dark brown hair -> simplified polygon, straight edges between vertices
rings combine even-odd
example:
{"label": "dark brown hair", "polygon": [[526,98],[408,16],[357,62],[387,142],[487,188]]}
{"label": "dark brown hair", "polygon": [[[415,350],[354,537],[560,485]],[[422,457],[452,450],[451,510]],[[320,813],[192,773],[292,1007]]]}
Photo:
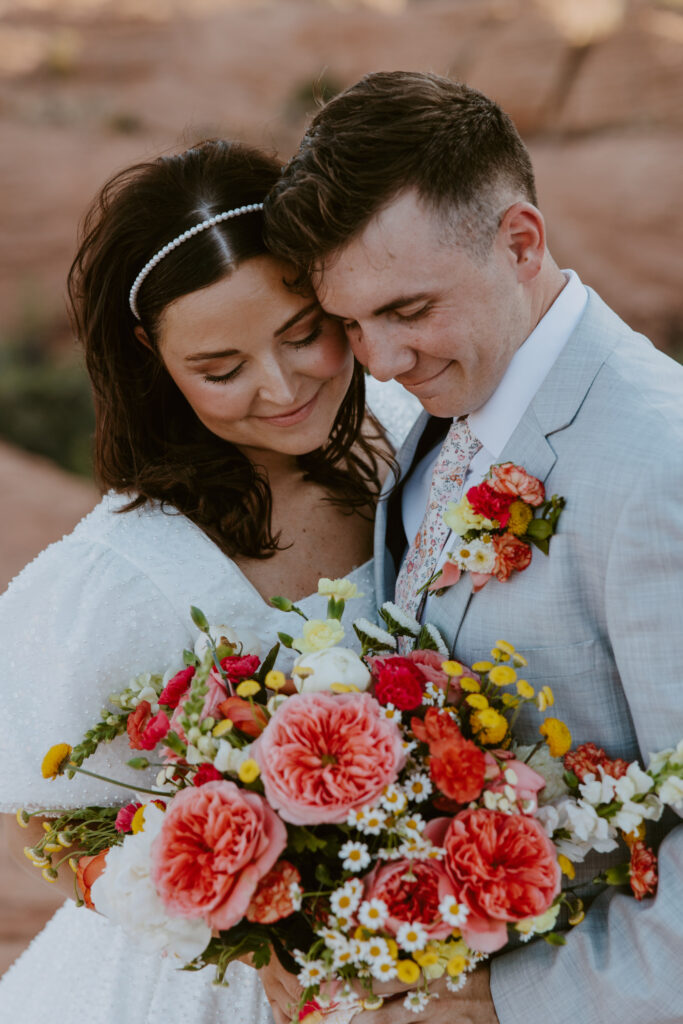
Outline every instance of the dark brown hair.
{"label": "dark brown hair", "polygon": [[326,258],[351,240],[385,206],[402,191],[414,188],[421,199],[441,212],[456,241],[481,258],[486,256],[501,220],[500,197],[512,194],[537,204],[533,172],[529,155],[511,119],[491,100],[468,86],[431,74],[412,72],[383,72],[368,75],[329,102],[315,117],[301,144],[266,202],[266,238],[272,251],[296,264],[307,276],[322,268]]}
{"label": "dark brown hair", "polygon": [[[272,496],[266,475],[232,444],[216,436],[201,423],[165,369],[158,352],[157,337],[162,312],[173,300],[224,278],[244,261],[266,252],[261,212],[249,213],[208,228],[168,254],[144,280],[137,298],[139,322],[129,308],[129,293],[137,274],[159,249],[187,229],[220,212],[262,201],[277,179],[281,168],[275,159],[243,145],[217,140],[119,172],[106,184],[85,218],[79,249],[69,274],[68,289],[72,319],[84,350],[94,392],[96,414],[95,469],[100,486],[132,495],[124,512],[156,500],[195,521],[227,554],[266,558],[279,548],[271,527]],[[297,459],[307,478],[323,484],[331,502],[369,517],[379,486],[376,449],[360,434],[365,412],[364,371],[357,365],[327,445]],[[152,346],[148,348],[137,339],[133,330],[141,324]]]}

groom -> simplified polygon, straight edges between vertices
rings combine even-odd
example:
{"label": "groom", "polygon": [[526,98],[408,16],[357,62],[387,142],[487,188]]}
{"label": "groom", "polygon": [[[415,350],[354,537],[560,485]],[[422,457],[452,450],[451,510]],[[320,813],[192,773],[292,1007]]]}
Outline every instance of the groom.
{"label": "groom", "polygon": [[[267,208],[269,241],[274,251],[310,274],[324,310],[343,324],[357,358],[380,380],[396,379],[421,402],[425,410],[399,453],[400,483],[389,482],[379,508],[375,543],[379,600],[397,598],[406,610],[438,626],[456,656],[469,664],[486,658],[498,638],[510,641],[529,659],[527,679],[533,686],[551,685],[559,715],[571,728],[574,744],[593,740],[613,757],[642,758],[683,738],[683,370],[626,326],[572,271],[561,271],[548,251],[529,155],[509,118],[491,100],[464,86],[432,75],[394,72],[370,75],[329,103],[317,116]],[[540,941],[479,966],[461,993],[445,991],[425,1012],[431,1024],[547,1024],[662,1024],[683,1019],[683,831],[674,815],[660,827],[658,894],[641,902],[614,889],[600,894],[561,950]],[[414,539],[436,529],[426,506],[445,462],[453,489],[443,503],[480,481],[492,464],[511,461],[544,482],[547,495],[563,495],[567,502],[547,556],[535,550],[529,567],[474,594],[468,573],[440,596],[416,594],[415,572],[433,572],[443,557],[440,540],[431,561]],[[418,1019],[397,1000],[355,1018],[355,1024],[401,1024]],[[539,715],[521,722],[529,742],[538,740]],[[588,863],[576,880],[587,897],[595,867]]]}

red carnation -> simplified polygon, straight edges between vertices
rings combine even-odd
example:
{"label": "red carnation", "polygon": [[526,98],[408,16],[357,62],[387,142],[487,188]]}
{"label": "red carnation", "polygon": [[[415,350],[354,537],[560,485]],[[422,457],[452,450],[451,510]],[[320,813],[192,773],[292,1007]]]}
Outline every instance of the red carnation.
{"label": "red carnation", "polygon": [[172,709],[176,709],[181,698],[186,692],[195,673],[195,666],[190,666],[178,672],[166,685],[159,696],[159,703]]}
{"label": "red carnation", "polygon": [[260,660],[256,655],[236,656],[237,655],[224,657],[220,663],[230,682],[233,685],[244,679],[251,678],[257,671],[260,665]]}
{"label": "red carnation", "polygon": [[431,747],[435,743],[445,740],[458,741],[465,741],[456,721],[450,713],[432,707],[428,709],[423,721],[416,717],[411,719],[411,728],[417,739],[427,743]]}
{"label": "red carnation", "polygon": [[139,802],[134,802],[126,805],[118,811],[115,821],[115,828],[118,832],[127,833],[131,831],[131,824],[136,812],[143,805]]}
{"label": "red carnation", "polygon": [[193,778],[193,785],[197,787],[201,786],[209,782],[221,780],[223,777],[219,771],[212,764],[205,762],[200,764]]}
{"label": "red carnation", "polygon": [[129,739],[129,744],[132,749],[143,750],[153,750],[156,746],[166,735],[170,728],[170,722],[165,712],[161,711],[155,716],[151,716],[151,704],[144,699],[138,705],[134,712],[127,718],[127,731]]}
{"label": "red carnation", "polygon": [[565,769],[573,773],[578,778],[579,782],[584,782],[587,774],[599,775],[599,767],[613,778],[618,779],[625,775],[628,767],[628,762],[622,759],[610,760],[603,748],[598,748],[594,743],[585,743],[565,755],[564,762]]}
{"label": "red carnation", "polygon": [[630,885],[635,898],[639,900],[650,894],[655,894],[657,887],[657,858],[653,851],[644,844],[640,839],[631,845],[630,874]]}
{"label": "red carnation", "polygon": [[405,711],[414,710],[421,705],[425,687],[425,676],[409,658],[395,657],[373,659],[373,663],[371,669],[374,681],[374,696],[381,705],[393,704],[398,710]]}
{"label": "red carnation", "polygon": [[495,491],[486,481],[468,490],[466,496],[474,512],[490,520],[496,520],[502,529],[507,526],[510,516],[509,509],[516,496],[512,494],[505,494]]}

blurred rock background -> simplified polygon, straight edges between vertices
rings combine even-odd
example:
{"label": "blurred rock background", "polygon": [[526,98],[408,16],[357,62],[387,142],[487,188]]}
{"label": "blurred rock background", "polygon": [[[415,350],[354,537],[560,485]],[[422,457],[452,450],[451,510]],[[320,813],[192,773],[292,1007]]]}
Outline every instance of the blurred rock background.
{"label": "blurred rock background", "polygon": [[[494,97],[513,116],[531,151],[537,172],[541,207],[549,223],[549,244],[561,266],[572,266],[622,317],[676,357],[683,357],[683,291],[681,287],[683,126],[683,0],[208,0],[0,0],[0,591],[26,561],[69,529],[97,501],[88,473],[92,418],[88,389],[64,310],[64,282],[75,247],[78,220],[102,183],[119,168],[210,136],[237,137],[289,157],[315,107],[314,95],[328,97],[371,70],[428,69],[463,80]],[[5,969],[54,908],[51,890],[38,876],[25,876],[0,855],[0,972]]]}

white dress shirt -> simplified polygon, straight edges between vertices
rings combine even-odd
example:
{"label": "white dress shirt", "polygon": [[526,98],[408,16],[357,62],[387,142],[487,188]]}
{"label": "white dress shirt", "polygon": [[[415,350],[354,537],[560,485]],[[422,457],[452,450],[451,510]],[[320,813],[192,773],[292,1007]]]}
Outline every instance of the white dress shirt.
{"label": "white dress shirt", "polygon": [[[573,270],[564,270],[567,283],[545,315],[513,356],[503,377],[491,397],[467,418],[470,428],[482,446],[471,462],[465,481],[466,489],[481,482],[492,464],[496,463],[525,412],[582,316],[589,294]],[[437,445],[419,462],[404,487],[401,509],[404,529],[409,542],[414,538],[422,522],[428,498],[431,480],[441,445]],[[437,568],[444,562],[450,544],[447,540]]]}

